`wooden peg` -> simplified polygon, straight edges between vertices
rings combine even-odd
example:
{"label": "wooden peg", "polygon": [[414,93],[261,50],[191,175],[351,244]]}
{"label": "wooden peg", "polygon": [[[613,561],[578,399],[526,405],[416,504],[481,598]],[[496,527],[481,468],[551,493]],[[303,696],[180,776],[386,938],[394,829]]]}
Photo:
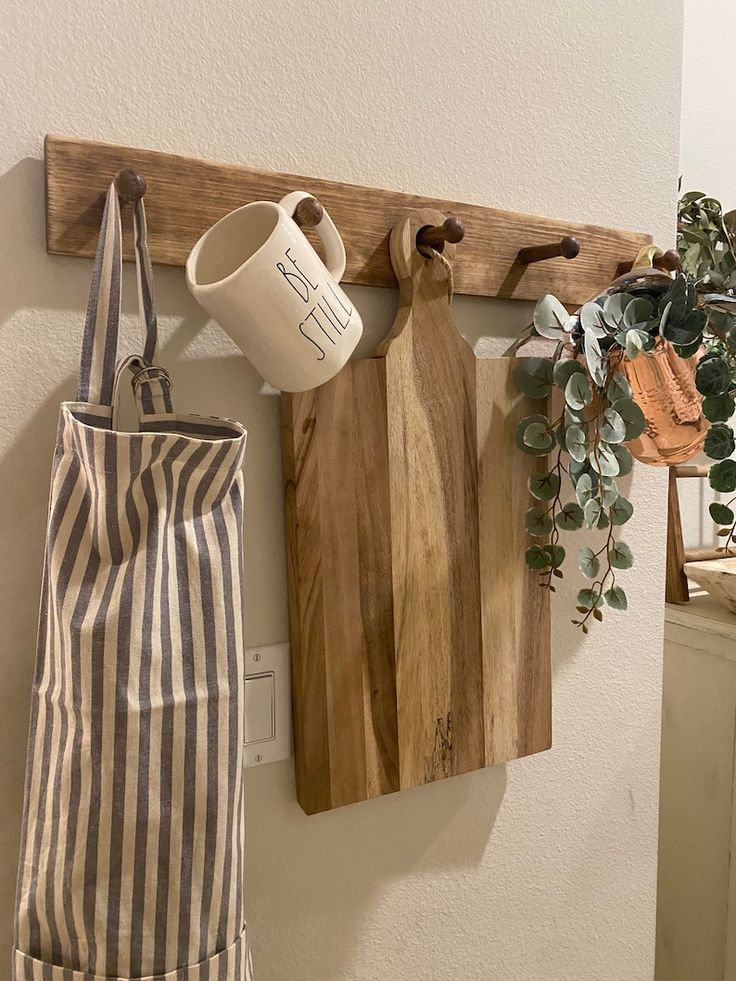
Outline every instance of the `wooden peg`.
{"label": "wooden peg", "polygon": [[[654,257],[651,262],[652,268],[662,272],[666,272],[681,271],[681,262],[679,254],[676,250],[668,250],[662,254]],[[633,267],[633,261],[628,261],[619,265],[617,272],[617,276],[622,276],[632,271]]]}
{"label": "wooden peg", "polygon": [[416,238],[417,248],[432,248],[441,253],[446,243],[456,244],[464,238],[465,230],[463,221],[455,216],[446,218],[442,225],[434,226],[425,226],[418,231]]}
{"label": "wooden peg", "polygon": [[565,236],[559,242],[523,248],[518,252],[517,259],[519,263],[526,265],[552,258],[561,257],[568,259],[573,259],[579,254],[580,245],[577,239],[571,236]]}
{"label": "wooden peg", "polygon": [[681,262],[679,254],[676,250],[668,250],[661,255],[654,258],[652,263],[654,268],[663,271],[672,272],[681,270]]}
{"label": "wooden peg", "polygon": [[319,224],[323,217],[324,209],[318,200],[312,197],[301,200],[296,207],[294,214],[294,220],[299,227],[313,227]]}
{"label": "wooden peg", "polygon": [[114,180],[116,188],[121,204],[133,204],[138,200],[142,198],[146,192],[147,186],[145,178],[141,173],[131,168],[122,168],[115,176]]}

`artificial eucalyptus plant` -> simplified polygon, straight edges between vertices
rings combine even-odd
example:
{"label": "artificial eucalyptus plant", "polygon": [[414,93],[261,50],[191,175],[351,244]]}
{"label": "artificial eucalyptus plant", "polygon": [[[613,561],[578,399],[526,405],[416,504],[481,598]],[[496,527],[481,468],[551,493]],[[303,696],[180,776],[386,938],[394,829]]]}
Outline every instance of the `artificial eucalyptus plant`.
{"label": "artificial eucalyptus plant", "polygon": [[[695,371],[695,384],[702,398],[702,412],[711,423],[703,449],[716,462],[710,469],[710,483],[715,491],[736,494],[736,460],[730,459],[736,447],[730,420],[735,408],[736,368],[736,211],[723,215],[720,203],[695,191],[682,196],[678,215],[678,246],[683,268],[674,278],[647,269],[570,315],[556,297],[547,294],[537,303],[529,333],[556,342],[553,356],[520,359],[515,375],[519,389],[530,398],[544,399],[557,389],[561,408],[554,418],[540,414],[527,417],[518,425],[517,444],[525,453],[547,458],[548,466],[530,479],[529,489],[536,502],[526,513],[526,530],[540,541],[526,550],[526,565],[539,572],[541,585],[554,591],[554,578],[562,578],[567,534],[584,529],[606,531],[603,545],[581,545],[577,552],[578,567],[590,583],[577,594],[577,618],[572,621],[587,633],[590,619],[602,620],[605,606],[624,611],[629,603],[618,576],[633,565],[633,552],[623,537],[622,527],[632,517],[633,506],[620,491],[616,479],[629,473],[634,460],[624,444],[640,436],[647,424],[623,370],[625,362],[651,354],[658,345],[669,344],[684,359],[702,352]],[[709,510],[720,528],[724,553],[736,544],[736,495],[726,504],[714,502]]]}
{"label": "artificial eucalyptus plant", "polygon": [[[719,201],[695,190],[682,195],[678,209],[678,247],[684,273],[692,283],[707,322],[702,341],[704,353],[696,373],[696,385],[703,396],[702,411],[711,424],[703,449],[709,458],[719,461],[709,469],[709,482],[714,490],[731,495],[736,494],[736,460],[730,459],[736,448],[736,440],[731,422],[736,406],[736,279],[736,210],[724,214]],[[725,503],[715,502],[710,505],[710,515],[720,525],[719,536],[724,539],[722,550],[729,553],[736,544],[736,495]]]}
{"label": "artificial eucalyptus plant", "polygon": [[[590,618],[603,619],[603,605],[622,610],[627,608],[627,595],[616,577],[633,564],[633,552],[623,539],[621,529],[633,514],[633,506],[618,489],[617,478],[630,472],[633,460],[624,444],[642,434],[646,421],[622,369],[622,363],[652,351],[659,337],[683,346],[701,335],[706,316],[694,309],[695,293],[683,275],[666,285],[646,282],[586,303],[578,312],[570,316],[558,299],[548,294],[539,301],[534,312],[534,333],[557,343],[553,358],[521,358],[514,374],[521,392],[533,399],[547,398],[555,387],[563,394],[562,405],[556,419],[541,415],[528,416],[518,426],[517,443],[524,452],[552,458],[550,471],[532,477],[528,488],[539,503],[527,510],[526,525],[530,535],[550,540],[530,546],[525,553],[528,566],[540,572],[542,586],[554,590],[553,577],[561,578],[566,552],[562,535],[585,528],[606,530],[605,542],[597,549],[587,544],[578,549],[578,566],[591,584],[577,594],[578,625],[587,633]],[[565,473],[573,484],[569,501],[563,491]]]}

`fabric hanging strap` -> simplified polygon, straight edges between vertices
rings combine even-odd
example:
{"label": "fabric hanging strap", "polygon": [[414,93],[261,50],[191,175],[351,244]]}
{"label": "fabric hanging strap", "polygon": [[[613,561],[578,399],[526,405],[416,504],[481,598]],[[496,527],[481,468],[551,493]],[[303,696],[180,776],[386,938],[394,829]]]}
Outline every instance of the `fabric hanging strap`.
{"label": "fabric hanging strap", "polygon": [[[108,189],[97,247],[86,317],[77,396],[77,402],[113,407],[116,391],[116,368],[121,302],[122,262],[122,225],[119,198],[113,181]],[[147,228],[143,201],[139,198],[134,207],[135,254],[139,317],[144,336],[144,351],[142,357],[127,358],[125,363],[134,373],[134,387],[139,407],[143,414],[171,413],[170,382],[166,372],[155,365],[158,329],[153,300],[153,277],[147,243]]]}

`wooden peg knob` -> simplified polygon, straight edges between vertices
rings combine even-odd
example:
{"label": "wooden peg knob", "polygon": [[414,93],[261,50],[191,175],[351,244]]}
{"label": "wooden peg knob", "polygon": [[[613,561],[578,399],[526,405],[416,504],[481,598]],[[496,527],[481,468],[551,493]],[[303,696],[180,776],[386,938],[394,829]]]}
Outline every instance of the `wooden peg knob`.
{"label": "wooden peg knob", "polygon": [[143,197],[147,188],[145,177],[139,172],[131,168],[123,168],[116,174],[114,179],[116,188],[121,204],[132,204]]}
{"label": "wooden peg knob", "polygon": [[519,251],[517,258],[519,263],[526,265],[552,258],[561,257],[568,259],[574,259],[580,253],[580,245],[577,239],[571,236],[565,236],[559,242],[524,248]]}
{"label": "wooden peg knob", "polygon": [[[655,256],[651,259],[651,267],[661,272],[678,272],[682,269],[679,253],[675,250],[668,250],[662,254]],[[619,264],[617,271],[617,276],[620,277],[632,271],[633,267],[633,262],[629,261]]]}
{"label": "wooden peg knob", "polygon": [[441,226],[425,226],[418,231],[416,239],[417,246],[421,248],[432,248],[439,252],[443,251],[445,243],[456,244],[464,239],[465,231],[463,220],[452,216],[446,219]]}
{"label": "wooden peg knob", "polygon": [[312,197],[301,200],[296,207],[294,214],[294,221],[301,227],[313,227],[319,224],[322,219],[324,213],[324,209],[318,200]]}
{"label": "wooden peg knob", "polygon": [[659,256],[656,256],[653,260],[653,267],[659,270],[669,272],[680,271],[681,267],[681,262],[679,254],[676,250],[668,250]]}

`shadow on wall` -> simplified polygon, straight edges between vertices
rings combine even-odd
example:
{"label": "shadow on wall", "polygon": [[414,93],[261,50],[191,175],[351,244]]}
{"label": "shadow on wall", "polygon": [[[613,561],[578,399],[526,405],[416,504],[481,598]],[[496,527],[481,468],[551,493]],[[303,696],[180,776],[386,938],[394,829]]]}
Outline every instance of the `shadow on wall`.
{"label": "shadow on wall", "polygon": [[[247,879],[251,883],[249,923],[253,931],[255,969],[267,962],[270,977],[282,979],[298,977],[301,963],[309,964],[311,975],[325,981],[346,981],[368,919],[381,918],[383,899],[394,909],[402,902],[399,893],[423,877],[439,880],[443,874],[477,869],[487,848],[506,788],[505,764],[437,783],[307,817],[296,803],[291,763],[249,770],[246,777],[248,854]],[[439,889],[424,908],[380,925],[382,965],[389,950],[404,951],[412,933],[411,915],[430,921],[458,915],[447,906]],[[268,890],[259,891],[258,882],[269,883]],[[388,961],[386,977],[393,977]]]}

